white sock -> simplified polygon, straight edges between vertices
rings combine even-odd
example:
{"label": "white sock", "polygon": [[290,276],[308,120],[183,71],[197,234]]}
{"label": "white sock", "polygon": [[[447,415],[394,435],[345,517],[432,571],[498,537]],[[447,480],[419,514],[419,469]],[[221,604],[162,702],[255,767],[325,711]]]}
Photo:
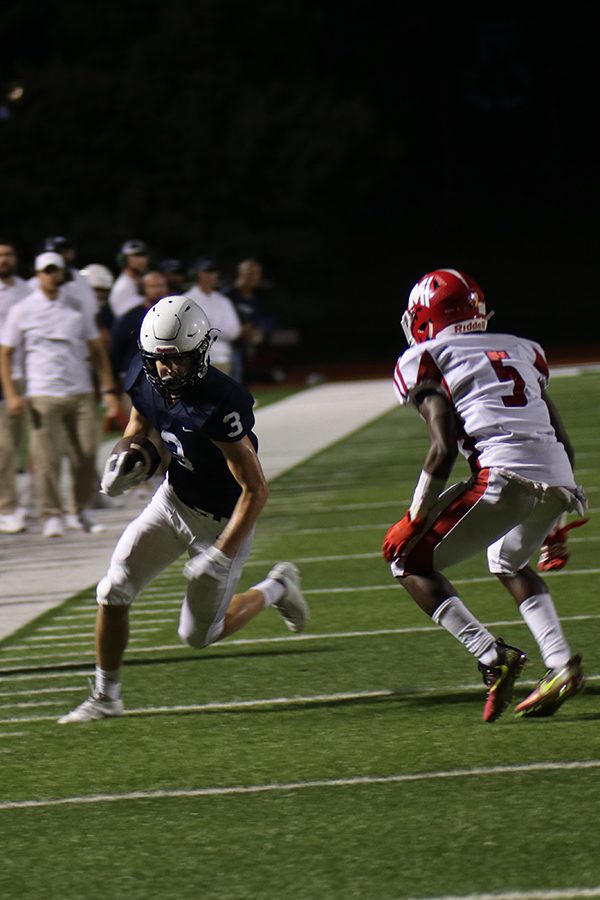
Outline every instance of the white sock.
{"label": "white sock", "polygon": [[109,671],[101,669],[99,666],[96,666],[95,673],[95,687],[97,692],[112,700],[120,699],[120,669]]}
{"label": "white sock", "polygon": [[263,594],[265,607],[269,607],[275,604],[283,595],[285,591],[285,587],[283,583],[272,578],[268,578],[255,585],[251,588],[259,591]]}
{"label": "white sock", "polygon": [[519,610],[536,642],[540,650],[545,666],[550,669],[564,668],[571,656],[570,648],[565,638],[550,593],[537,594],[520,603]]}
{"label": "white sock", "polygon": [[454,596],[447,599],[437,608],[432,617],[433,621],[440,625],[462,643],[469,652],[485,665],[494,665],[498,660],[494,637],[472,614],[458,597]]}

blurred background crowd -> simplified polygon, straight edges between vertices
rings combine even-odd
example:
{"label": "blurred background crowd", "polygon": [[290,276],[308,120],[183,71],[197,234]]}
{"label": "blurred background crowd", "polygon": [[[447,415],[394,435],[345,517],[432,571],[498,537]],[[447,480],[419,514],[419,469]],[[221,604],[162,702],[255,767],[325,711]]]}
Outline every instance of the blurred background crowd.
{"label": "blurred background crowd", "polygon": [[[28,271],[20,265],[16,243],[0,236],[0,372],[2,392],[0,403],[0,533],[17,534],[26,529],[34,498],[45,537],[61,537],[66,527],[94,533],[100,530],[91,509],[107,501],[98,493],[97,452],[101,431],[98,421],[98,406],[104,409],[104,431],[122,431],[129,411],[123,383],[131,360],[137,351],[140,325],[146,313],[161,297],[184,293],[198,302],[219,334],[211,353],[211,363],[244,385],[253,380],[279,382],[285,379],[286,353],[300,341],[295,328],[281,329],[268,298],[270,285],[264,276],[262,262],[253,258],[241,259],[229,280],[223,278],[218,261],[201,255],[189,261],[155,254],[143,239],[127,239],[117,250],[114,268],[95,261],[78,268],[77,248],[70,236],[56,235],[45,238]],[[62,474],[67,459],[71,476],[69,492],[63,497]],[[22,469],[27,473],[24,489],[16,474]]]}

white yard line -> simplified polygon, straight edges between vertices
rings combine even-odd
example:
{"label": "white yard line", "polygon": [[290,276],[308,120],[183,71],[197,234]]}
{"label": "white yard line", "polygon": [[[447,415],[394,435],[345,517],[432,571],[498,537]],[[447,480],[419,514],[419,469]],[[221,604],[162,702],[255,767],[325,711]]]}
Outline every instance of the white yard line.
{"label": "white yard line", "polygon": [[[291,644],[309,641],[319,641],[336,639],[365,638],[394,635],[412,635],[422,633],[441,635],[447,633],[437,625],[424,625],[411,627],[316,633],[305,633],[297,635],[284,634],[273,637],[231,639],[211,645],[212,650],[226,650],[231,647],[240,646],[283,643]],[[25,650],[27,655],[0,659],[0,673],[9,674],[12,669],[4,667],[6,663],[19,663],[23,665],[31,665],[37,659],[48,660],[47,650],[77,645],[78,641],[71,644],[55,645],[51,648],[35,648],[16,645],[11,649],[16,651]],[[179,643],[153,646],[128,647],[127,654],[173,651],[177,650],[190,652],[190,648],[186,645]],[[522,618],[489,621],[484,623],[488,628],[516,626],[526,627]],[[562,622],[587,621],[595,621],[600,617],[599,613],[560,617]],[[81,657],[82,650],[71,653],[60,653],[61,660],[73,657]],[[57,668],[61,666],[61,662],[47,662],[48,667]],[[93,646],[90,646],[90,653],[93,653]],[[37,649],[41,652],[36,654]]]}
{"label": "white yard line", "polygon": [[376,776],[368,775],[334,779],[328,778],[280,783],[173,789],[169,789],[86,795],[47,799],[30,799],[0,802],[0,810],[8,810],[130,801],[174,799],[289,792],[297,790],[388,785],[425,781],[462,778],[471,778],[523,774],[535,774],[543,772],[591,770],[600,768],[600,760],[558,762],[539,762],[524,764],[445,770],[408,774],[397,774]]}
{"label": "white yard line", "polygon": [[[177,714],[225,712],[233,710],[238,710],[284,706],[288,707],[307,706],[316,703],[335,703],[369,699],[389,699],[413,696],[429,696],[454,692],[483,692],[482,682],[478,682],[419,688],[382,689],[373,691],[358,691],[288,697],[257,698],[246,700],[216,701],[200,704],[180,704],[164,706],[132,708],[127,708],[124,714],[128,717]],[[0,725],[52,721],[56,721],[56,714],[25,717],[13,716],[0,719]],[[54,705],[58,705],[58,700],[53,703],[48,701],[32,702],[30,703],[5,704],[0,708],[17,708]],[[536,685],[535,679],[521,679],[518,684],[524,688]],[[600,675],[587,676],[587,682],[600,682]]]}
{"label": "white yard line", "polygon": [[484,893],[457,895],[437,895],[427,898],[409,898],[409,900],[578,900],[578,898],[600,897],[600,886],[591,888],[573,888],[554,890],[541,890],[521,892],[516,891],[497,893]]}

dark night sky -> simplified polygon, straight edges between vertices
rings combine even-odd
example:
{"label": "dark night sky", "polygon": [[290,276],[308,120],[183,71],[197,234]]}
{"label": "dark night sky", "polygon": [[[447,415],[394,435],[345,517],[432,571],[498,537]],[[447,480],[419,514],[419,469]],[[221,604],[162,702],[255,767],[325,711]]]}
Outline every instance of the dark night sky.
{"label": "dark night sky", "polygon": [[568,340],[589,343],[597,339],[598,314],[595,296],[597,185],[593,130],[597,114],[596,21],[591,9],[565,20],[565,12],[457,9],[457,4],[420,4],[413,13],[365,2],[315,3],[297,0],[248,4],[230,0],[113,3],[19,1],[0,9],[3,44],[0,78],[4,98],[15,82],[24,86],[23,97],[0,108],[3,213],[0,230],[18,242],[25,271],[45,234],[66,233],[76,241],[81,264],[99,260],[112,266],[119,243],[130,237],[145,237],[157,255],[216,255],[227,273],[241,257],[253,254],[264,260],[280,322],[301,325],[305,350],[319,354],[335,345],[348,356],[392,357],[403,343],[398,323],[413,281],[439,265],[463,268],[479,280],[496,312],[496,326],[559,345],[566,333],[562,310],[578,303],[578,324]]}

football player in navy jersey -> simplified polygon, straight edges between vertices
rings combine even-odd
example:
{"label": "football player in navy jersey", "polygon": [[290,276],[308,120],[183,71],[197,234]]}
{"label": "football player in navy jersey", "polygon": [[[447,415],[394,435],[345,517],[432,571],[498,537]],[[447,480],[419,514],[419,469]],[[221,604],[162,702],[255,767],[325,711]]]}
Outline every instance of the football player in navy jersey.
{"label": "football player in navy jersey", "polygon": [[120,694],[121,666],[128,639],[128,608],[143,588],[185,551],[190,557],[184,569],[187,585],[180,612],[178,632],[182,642],[201,649],[234,633],[266,607],[275,606],[292,632],[302,632],[310,612],[301,592],[298,569],[290,562],[279,562],[262,581],[243,593],[235,593],[242,568],[251,548],[256,521],[267,500],[268,490],[257,453],[258,442],[254,432],[253,398],[243,386],[209,364],[209,352],[216,335],[199,305],[185,296],[166,296],[149,310],[142,323],[139,342],[140,354],[132,362],[124,384],[133,404],[129,422],[105,466],[101,489],[109,496],[119,495],[167,466],[166,477],[143,512],[125,530],[114,550],[107,573],[97,586],[96,673],[89,698],[58,722],[87,722],[124,713]]}

